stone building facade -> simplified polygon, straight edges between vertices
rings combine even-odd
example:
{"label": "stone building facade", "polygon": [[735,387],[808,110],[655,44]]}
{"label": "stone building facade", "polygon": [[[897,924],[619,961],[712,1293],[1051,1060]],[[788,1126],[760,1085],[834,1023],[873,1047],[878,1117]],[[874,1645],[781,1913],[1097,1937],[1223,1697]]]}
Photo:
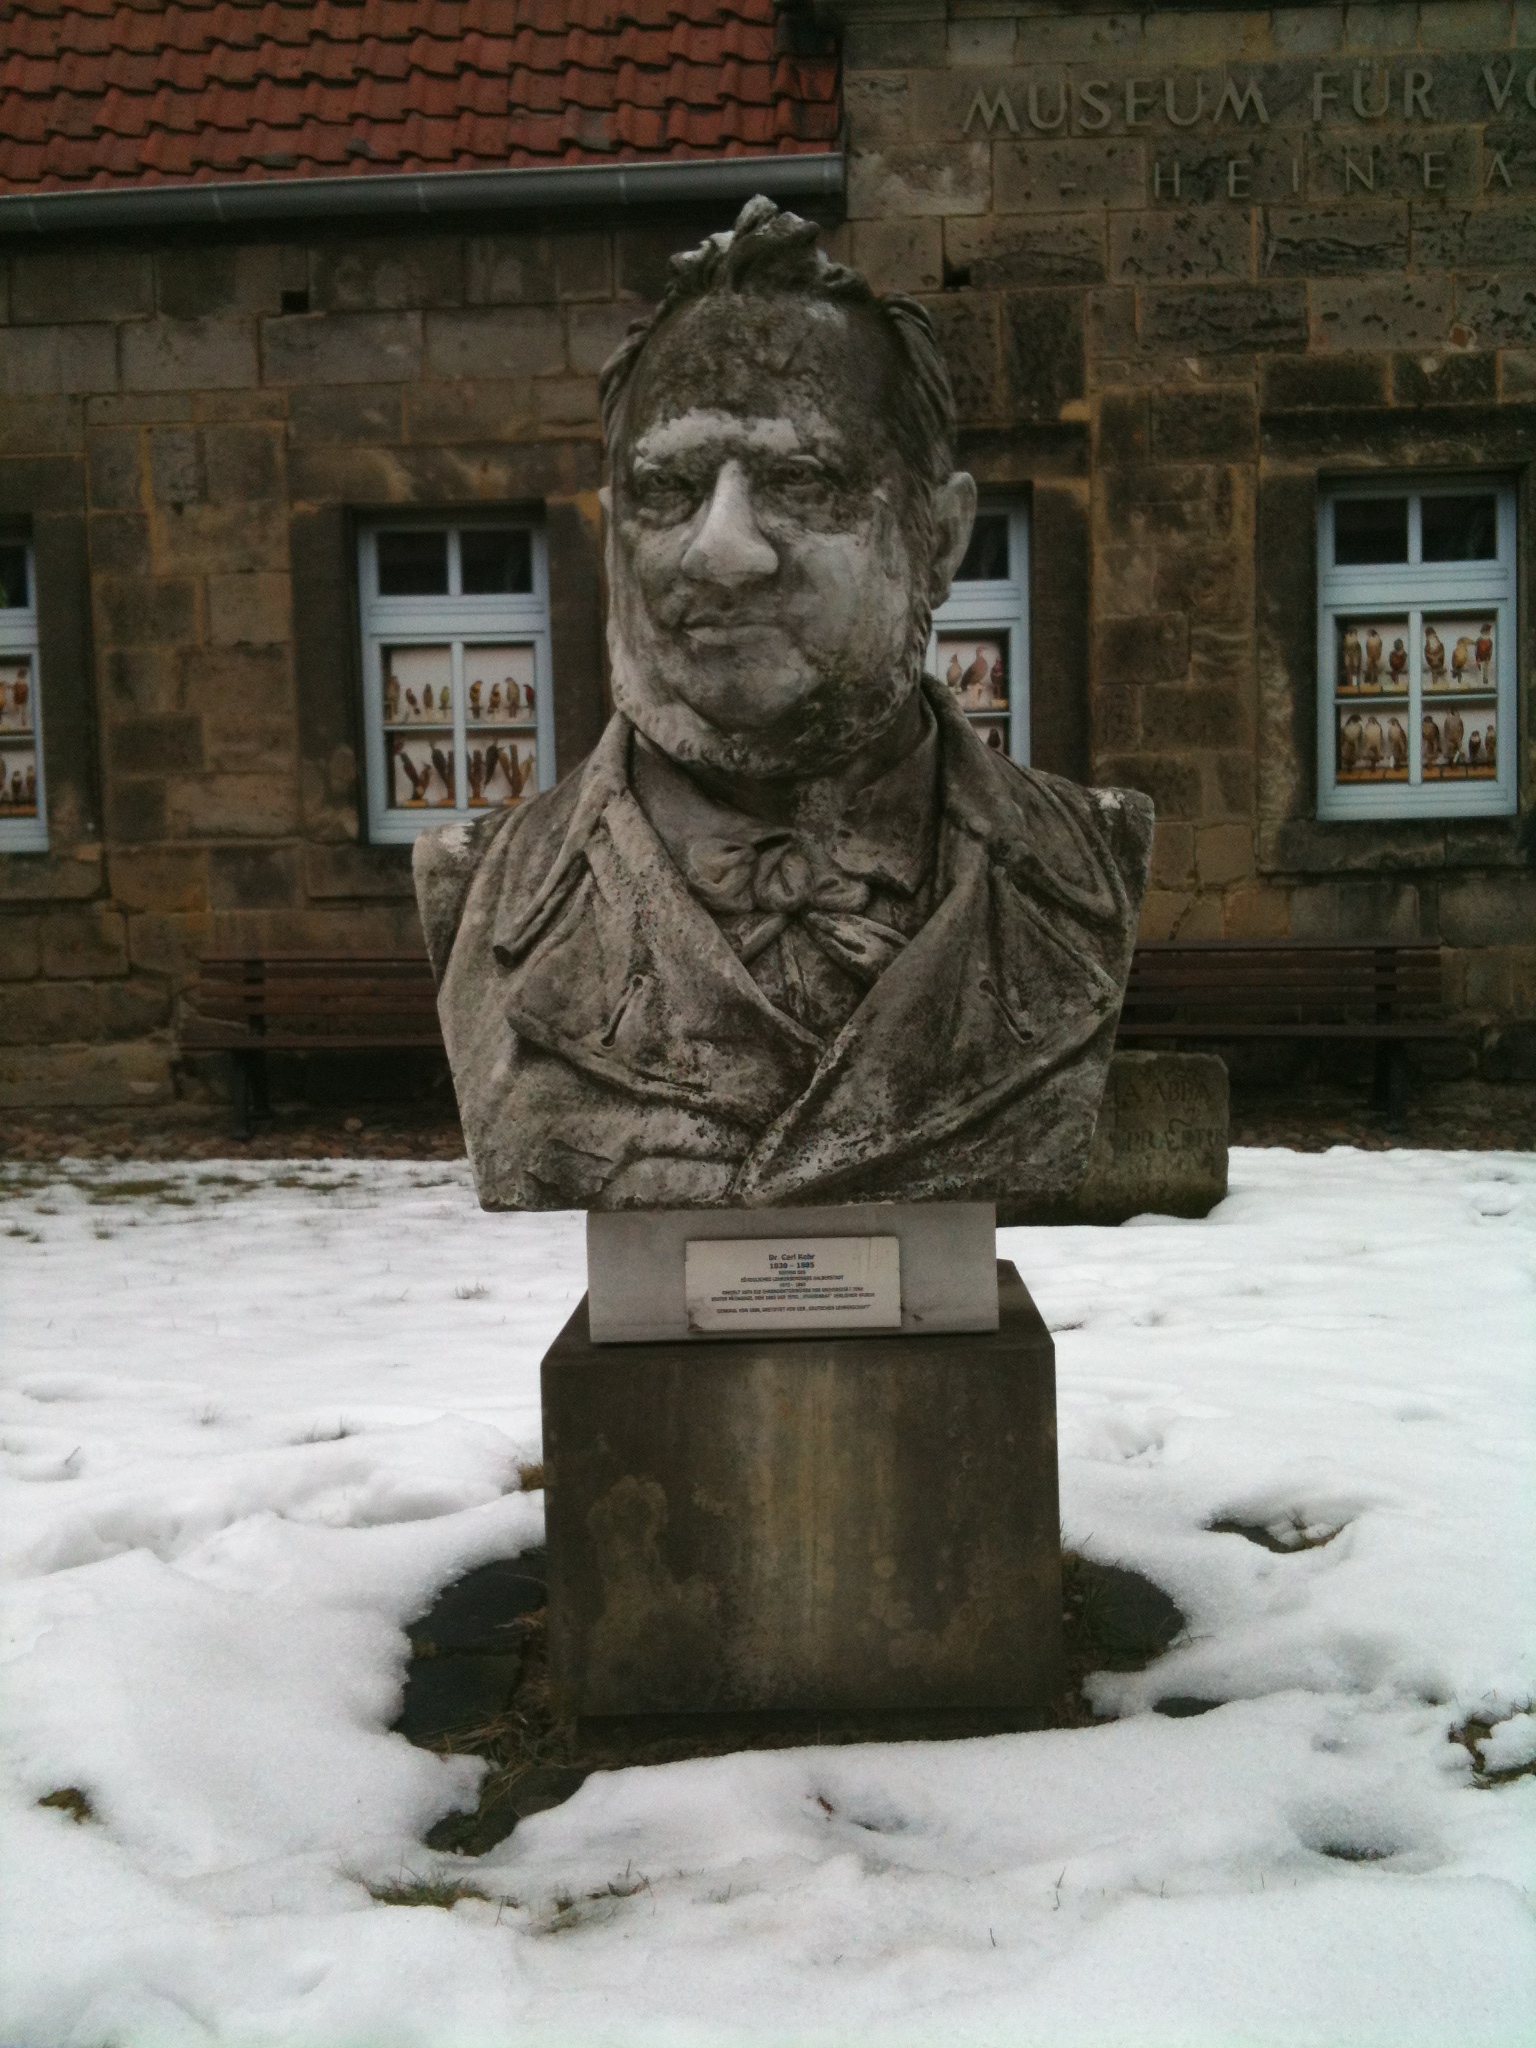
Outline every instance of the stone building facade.
{"label": "stone building facade", "polygon": [[[1467,1040],[1425,1056],[1443,1072],[1536,1079],[1536,869],[1521,827],[1532,779],[1531,465],[1536,449],[1536,6],[1529,0],[1103,11],[1063,0],[827,0],[790,38],[841,57],[841,149],[823,140],[837,179],[792,203],[825,219],[829,249],[929,306],[956,378],[966,461],[994,505],[1028,523],[1028,754],[1039,766],[1149,790],[1160,813],[1143,937],[1437,937]],[[576,765],[605,719],[596,371],[628,322],[655,300],[668,252],[730,221],[737,197],[699,193],[490,214],[5,232],[0,364],[0,538],[25,536],[34,566],[46,771],[47,849],[0,851],[0,1104],[155,1102],[203,1084],[176,1054],[177,1007],[204,952],[416,950],[407,850],[370,832],[357,534],[377,517],[533,516],[546,545],[555,769]],[[1329,682],[1319,527],[1336,485],[1412,503],[1413,558],[1379,602],[1356,591],[1338,611],[1427,627],[1484,602],[1437,593],[1424,505],[1445,485],[1500,494],[1500,769],[1462,811],[1433,789],[1428,753],[1394,793],[1392,742],[1381,740],[1383,794],[1342,815],[1331,787],[1353,729]],[[1428,719],[1433,676],[1415,654],[1413,694],[1381,705]]]}

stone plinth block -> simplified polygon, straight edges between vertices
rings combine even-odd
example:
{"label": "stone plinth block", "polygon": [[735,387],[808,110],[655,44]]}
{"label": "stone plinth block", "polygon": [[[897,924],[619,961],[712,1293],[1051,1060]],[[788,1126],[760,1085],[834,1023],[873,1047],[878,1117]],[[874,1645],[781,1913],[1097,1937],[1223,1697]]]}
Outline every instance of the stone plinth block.
{"label": "stone plinth block", "polygon": [[1060,1554],[1052,1339],[1014,1267],[999,1263],[1000,1326],[993,1332],[593,1346],[584,1300],[545,1357],[542,1370],[552,1674],[558,1711],[579,1717],[816,1714],[1022,1726],[1037,1722],[1062,1683]]}
{"label": "stone plinth block", "polygon": [[590,1212],[587,1219],[588,1326],[593,1342],[712,1341],[691,1330],[685,1287],[685,1254],[689,1240],[780,1240],[891,1236],[899,1242],[901,1330],[931,1333],[996,1329],[998,1321],[996,1279],[996,1211],[991,1203],[855,1204],[817,1208],[694,1211]]}
{"label": "stone plinth block", "polygon": [[1112,1058],[1084,1179],[1068,1200],[1049,1204],[999,1204],[1000,1224],[1116,1224],[1141,1213],[1202,1217],[1226,1196],[1228,1187],[1229,1083],[1225,1063],[1215,1055],[1117,1051]]}

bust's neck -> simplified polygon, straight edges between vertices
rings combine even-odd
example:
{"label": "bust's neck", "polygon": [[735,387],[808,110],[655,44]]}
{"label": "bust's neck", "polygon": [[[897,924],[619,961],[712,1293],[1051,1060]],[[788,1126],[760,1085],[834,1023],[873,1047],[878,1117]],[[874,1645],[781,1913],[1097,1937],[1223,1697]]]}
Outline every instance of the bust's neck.
{"label": "bust's neck", "polygon": [[676,764],[711,798],[754,819],[821,837],[841,817],[857,791],[890,771],[919,745],[926,729],[927,715],[921,687],[913,687],[890,724],[868,744],[824,774],[807,777],[754,777],[732,774],[695,761]]}

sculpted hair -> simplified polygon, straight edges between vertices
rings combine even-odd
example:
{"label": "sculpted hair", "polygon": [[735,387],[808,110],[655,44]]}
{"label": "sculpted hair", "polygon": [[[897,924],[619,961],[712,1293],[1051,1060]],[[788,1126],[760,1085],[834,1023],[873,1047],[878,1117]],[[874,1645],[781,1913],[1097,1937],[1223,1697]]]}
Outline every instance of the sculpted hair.
{"label": "sculpted hair", "polygon": [[925,309],[903,296],[879,297],[858,272],[830,261],[817,246],[818,227],[759,194],[744,206],[732,230],[713,235],[697,248],[672,257],[670,286],[654,316],[633,326],[600,373],[600,401],[605,438],[612,450],[622,429],[623,401],[639,357],[651,338],[670,316],[691,302],[716,294],[781,292],[874,310],[891,339],[897,373],[889,429],[912,479],[918,520],[931,539],[930,498],[955,468],[956,412],[950,379]]}

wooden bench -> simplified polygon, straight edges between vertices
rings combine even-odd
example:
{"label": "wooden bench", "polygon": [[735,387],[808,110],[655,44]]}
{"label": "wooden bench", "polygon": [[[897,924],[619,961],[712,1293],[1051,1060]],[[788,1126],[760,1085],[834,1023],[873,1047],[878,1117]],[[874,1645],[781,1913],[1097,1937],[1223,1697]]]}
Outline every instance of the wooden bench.
{"label": "wooden bench", "polygon": [[270,1114],[265,1056],[271,1051],[319,1052],[408,1048],[443,1048],[433,979],[425,956],[328,956],[267,954],[215,956],[203,958],[179,1037],[183,1051],[228,1051],[234,1058],[236,1108],[242,1132],[249,1137],[253,1116]]}
{"label": "wooden bench", "polygon": [[1410,1040],[1445,1039],[1459,1035],[1445,1020],[1439,942],[1213,941],[1144,942],[1137,945],[1119,1025],[1119,1042],[1129,1045],[1169,1040],[1304,1039],[1374,1042],[1376,1053],[1374,1099],[1395,1127],[1402,1123],[1407,1097],[1405,1046]]}

